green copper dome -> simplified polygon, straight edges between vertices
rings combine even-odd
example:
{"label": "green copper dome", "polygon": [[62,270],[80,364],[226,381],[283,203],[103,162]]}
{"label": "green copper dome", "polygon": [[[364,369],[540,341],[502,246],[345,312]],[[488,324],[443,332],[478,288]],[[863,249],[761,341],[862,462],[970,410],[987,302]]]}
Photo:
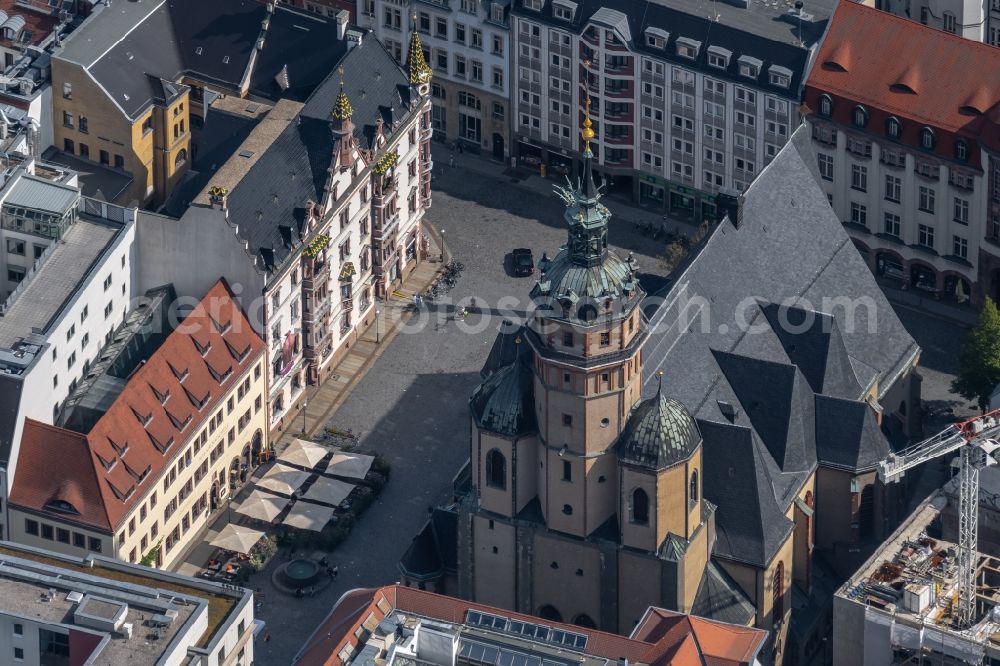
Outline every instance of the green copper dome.
{"label": "green copper dome", "polygon": [[681,403],[658,392],[656,396],[640,403],[630,416],[625,428],[619,438],[618,447],[619,460],[657,470],[670,466],[689,458],[701,443],[702,439],[696,424],[686,409]]}

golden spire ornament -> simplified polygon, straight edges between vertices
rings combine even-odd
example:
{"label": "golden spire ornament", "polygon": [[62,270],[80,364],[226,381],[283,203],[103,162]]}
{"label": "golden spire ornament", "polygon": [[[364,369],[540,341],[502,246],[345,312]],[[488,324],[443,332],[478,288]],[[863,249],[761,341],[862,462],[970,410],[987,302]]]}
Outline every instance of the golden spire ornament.
{"label": "golden spire ornament", "polygon": [[344,81],[343,77],[344,73],[343,67],[339,67],[340,79],[340,91],[335,103],[334,107],[331,112],[331,116],[337,120],[349,120],[353,113],[353,109],[347,96],[344,90]]}
{"label": "golden spire ornament", "polygon": [[583,127],[581,134],[585,144],[585,152],[591,152],[590,142],[597,136],[592,128],[592,122],[590,117],[591,99],[588,94],[586,101],[586,106],[585,117],[583,123]]}

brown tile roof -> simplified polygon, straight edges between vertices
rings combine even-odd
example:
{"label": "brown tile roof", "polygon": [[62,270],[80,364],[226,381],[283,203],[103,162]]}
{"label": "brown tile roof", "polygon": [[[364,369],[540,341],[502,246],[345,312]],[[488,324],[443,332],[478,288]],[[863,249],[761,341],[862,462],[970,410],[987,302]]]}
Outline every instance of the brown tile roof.
{"label": "brown tile roof", "polygon": [[[21,507],[66,516],[45,507],[55,498],[68,502],[80,515],[76,519],[103,530],[115,530],[159,479],[161,474],[182,452],[181,444],[198,431],[220,405],[221,398],[259,358],[264,345],[237,304],[225,280],[219,280],[143,365],[133,372],[125,388],[86,436],[47,426],[31,429],[31,436],[23,436],[10,502]],[[75,464],[61,467],[59,474],[52,474],[49,467],[57,458],[51,454],[51,440],[60,440],[64,450],[76,456]],[[79,453],[84,445],[89,456]]]}
{"label": "brown tile roof", "polygon": [[[898,117],[903,123],[903,142],[919,145],[919,128],[925,124],[939,131],[936,151],[949,158],[953,155],[951,142],[942,140],[941,134],[981,137],[988,146],[1000,148],[1000,76],[987,76],[983,73],[1000,71],[1000,49],[939,30],[854,2],[845,1],[838,5],[806,85],[805,102],[813,111],[818,108],[818,97],[823,91],[850,103],[835,104],[835,119],[849,126],[854,103],[884,112],[871,114],[868,127],[877,133],[884,133],[884,123],[890,114]],[[963,106],[975,107],[979,114],[964,110]]]}
{"label": "brown tile roof", "polygon": [[[725,624],[660,609],[651,609],[631,637],[565,624],[544,621],[548,625],[583,634],[588,637],[586,653],[611,660],[625,658],[634,663],[679,666],[700,666],[703,661],[721,666],[741,666],[751,663],[767,635],[765,631]],[[344,595],[308,641],[294,662],[295,666],[344,666],[338,655],[347,640],[358,650],[358,641],[354,634],[357,627],[372,613],[380,621],[393,610],[462,625],[469,610],[476,610],[530,622],[538,622],[539,618],[399,585],[391,585],[376,589],[355,590]]]}
{"label": "brown tile roof", "polygon": [[[20,448],[19,461],[9,499],[10,504],[40,510],[54,502],[67,502],[79,512],[79,517],[70,513],[56,514],[66,519],[95,527],[110,534],[112,527],[101,494],[98,476],[91,461],[87,439],[83,434],[49,425],[27,418],[24,424]],[[57,464],[64,474],[53,475],[52,466]]]}

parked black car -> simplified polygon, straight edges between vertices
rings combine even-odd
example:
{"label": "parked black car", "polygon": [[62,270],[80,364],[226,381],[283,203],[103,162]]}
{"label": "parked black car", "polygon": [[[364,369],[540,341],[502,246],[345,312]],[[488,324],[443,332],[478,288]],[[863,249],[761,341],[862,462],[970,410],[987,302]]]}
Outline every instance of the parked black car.
{"label": "parked black car", "polygon": [[531,250],[526,248],[518,248],[512,250],[511,254],[513,273],[518,276],[528,276],[534,273],[534,262]]}

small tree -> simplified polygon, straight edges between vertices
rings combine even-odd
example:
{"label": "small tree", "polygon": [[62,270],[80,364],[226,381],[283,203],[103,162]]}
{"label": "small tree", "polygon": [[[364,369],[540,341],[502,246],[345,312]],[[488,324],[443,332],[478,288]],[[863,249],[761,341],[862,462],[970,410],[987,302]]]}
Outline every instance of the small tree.
{"label": "small tree", "polygon": [[952,383],[952,390],[970,400],[976,400],[981,411],[986,411],[990,396],[1000,380],[1000,312],[994,302],[987,298],[976,324],[972,330],[960,356],[960,367],[958,376]]}

